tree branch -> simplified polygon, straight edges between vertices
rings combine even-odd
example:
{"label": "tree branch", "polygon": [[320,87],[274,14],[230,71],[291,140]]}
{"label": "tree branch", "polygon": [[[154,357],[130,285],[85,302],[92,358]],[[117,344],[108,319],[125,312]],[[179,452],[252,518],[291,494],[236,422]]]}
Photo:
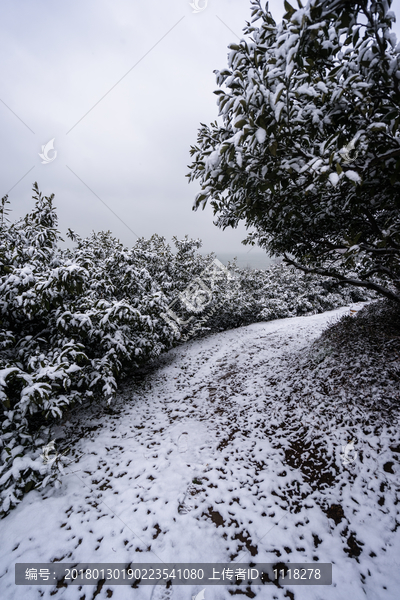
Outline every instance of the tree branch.
{"label": "tree branch", "polygon": [[400,296],[388,289],[371,281],[366,281],[355,279],[350,279],[340,274],[323,269],[317,268],[308,268],[300,264],[293,260],[288,258],[286,254],[284,254],[284,258],[285,262],[307,273],[316,274],[337,279],[343,284],[352,285],[359,287],[364,287],[373,290],[391,300],[400,303]]}

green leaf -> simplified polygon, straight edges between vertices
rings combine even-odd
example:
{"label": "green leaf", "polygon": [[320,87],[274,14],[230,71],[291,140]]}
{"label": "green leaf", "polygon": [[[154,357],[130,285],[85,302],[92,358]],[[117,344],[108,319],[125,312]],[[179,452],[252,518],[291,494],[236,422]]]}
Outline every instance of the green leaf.
{"label": "green leaf", "polygon": [[240,120],[235,122],[234,124],[235,128],[239,129],[243,127],[248,124],[248,123],[247,119],[240,119]]}
{"label": "green leaf", "polygon": [[196,203],[199,203],[205,200],[206,200],[207,196],[206,194],[201,194],[201,193],[196,196]]}
{"label": "green leaf", "polygon": [[296,12],[295,8],[292,7],[287,0],[284,0],[284,5],[286,12],[287,13],[284,15],[284,19],[289,20],[294,13],[295,12]]}
{"label": "green leaf", "polygon": [[278,94],[275,100],[275,103],[277,103],[282,95],[286,90],[285,88],[281,88],[281,89]]}
{"label": "green leaf", "polygon": [[276,157],[276,153],[278,145],[276,140],[271,145],[268,146],[269,150],[274,157]]}
{"label": "green leaf", "polygon": [[34,481],[29,481],[24,487],[24,493],[28,493],[34,486],[35,485]]}

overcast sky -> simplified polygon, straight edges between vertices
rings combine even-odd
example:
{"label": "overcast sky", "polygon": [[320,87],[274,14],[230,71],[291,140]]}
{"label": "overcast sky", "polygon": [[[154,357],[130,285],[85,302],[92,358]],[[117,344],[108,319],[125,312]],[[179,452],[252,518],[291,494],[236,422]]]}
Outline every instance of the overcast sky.
{"label": "overcast sky", "polygon": [[[212,210],[192,212],[192,205],[200,184],[188,184],[189,148],[195,143],[200,122],[209,123],[217,118],[215,70],[227,66],[227,46],[241,37],[244,24],[250,17],[250,1],[244,0],[189,0],[207,8],[196,13],[188,0],[70,0],[66,3],[40,0],[2,0],[0,11],[1,81],[0,103],[1,143],[1,197],[8,192],[14,217],[24,215],[32,206],[32,183],[36,180],[45,196],[54,193],[62,236],[69,227],[85,237],[93,230],[110,230],[126,245],[131,246],[139,236],[164,235],[169,242],[173,235],[201,238],[205,252],[242,253],[248,249],[240,244],[246,233],[245,228],[222,231],[214,226]],[[41,150],[53,138],[57,157],[51,162],[42,165]],[[283,1],[272,0],[269,7],[277,21],[283,15]],[[393,7],[398,15],[400,0],[395,0]],[[399,22],[394,30],[399,38]]]}

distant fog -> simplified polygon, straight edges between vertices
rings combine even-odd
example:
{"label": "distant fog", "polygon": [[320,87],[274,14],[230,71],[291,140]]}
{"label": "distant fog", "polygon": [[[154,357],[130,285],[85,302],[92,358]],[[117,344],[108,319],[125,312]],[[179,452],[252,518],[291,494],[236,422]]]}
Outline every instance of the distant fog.
{"label": "distant fog", "polygon": [[230,253],[216,252],[217,257],[225,266],[230,261],[237,257],[237,263],[239,267],[245,268],[247,267],[259,269],[265,269],[271,265],[281,262],[282,258],[271,258],[267,253],[261,252],[258,250],[252,250],[242,253]]}

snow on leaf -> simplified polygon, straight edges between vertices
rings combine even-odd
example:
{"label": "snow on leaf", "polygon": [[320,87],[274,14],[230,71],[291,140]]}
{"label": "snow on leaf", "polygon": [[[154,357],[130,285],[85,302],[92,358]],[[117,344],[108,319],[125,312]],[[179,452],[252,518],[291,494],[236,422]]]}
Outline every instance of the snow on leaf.
{"label": "snow on leaf", "polygon": [[335,172],[331,172],[329,176],[329,179],[332,185],[335,186],[338,184],[340,178],[338,174]]}
{"label": "snow on leaf", "polygon": [[349,170],[344,172],[345,176],[352,181],[355,182],[359,183],[361,180],[361,178],[357,172],[353,170]]}
{"label": "snow on leaf", "polygon": [[265,129],[261,128],[259,128],[256,132],[255,134],[258,142],[261,144],[263,144],[266,138],[266,134],[267,136]]}

